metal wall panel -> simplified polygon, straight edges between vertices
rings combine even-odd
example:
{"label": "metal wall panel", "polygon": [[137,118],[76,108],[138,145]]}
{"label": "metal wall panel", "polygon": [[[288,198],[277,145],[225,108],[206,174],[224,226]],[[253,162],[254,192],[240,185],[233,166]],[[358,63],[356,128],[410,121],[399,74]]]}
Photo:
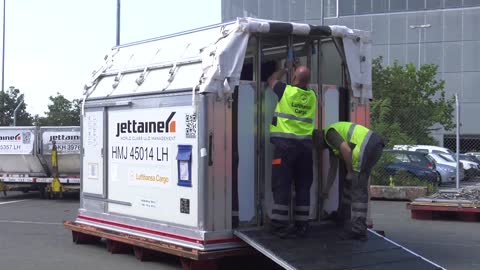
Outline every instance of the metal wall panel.
{"label": "metal wall panel", "polygon": [[[306,16],[306,20],[321,20],[322,14],[322,1],[316,0],[306,0],[306,11],[305,9]],[[319,25],[322,23],[316,23],[315,24]]]}
{"label": "metal wall panel", "polygon": [[390,46],[389,63],[392,64],[393,64],[396,59],[398,62],[398,64],[403,65],[406,63],[406,45],[402,44],[398,45],[392,45]]}
{"label": "metal wall panel", "polygon": [[439,9],[443,8],[443,0],[426,0],[426,8],[429,9]]}
{"label": "metal wall panel", "polygon": [[259,1],[259,17],[263,19],[274,19],[274,0],[261,0],[263,1]]}
{"label": "metal wall panel", "polygon": [[406,37],[406,31],[408,27],[407,28],[406,21],[406,15],[404,14],[396,14],[390,16],[390,38],[389,43],[392,44],[400,44],[405,43]]}
{"label": "metal wall panel", "polygon": [[462,26],[462,11],[460,10],[450,10],[444,12],[444,29],[443,27],[444,33],[444,41],[460,41],[462,37],[462,30],[461,32]]}
{"label": "metal wall panel", "polygon": [[[474,102],[479,102],[480,104],[480,91],[478,91],[478,79],[480,75],[480,72],[464,72],[463,75],[463,88],[462,99],[463,101]],[[477,113],[477,118],[478,116],[478,111]],[[478,119],[477,121],[477,126],[478,124]]]}
{"label": "metal wall panel", "polygon": [[407,49],[407,63],[410,63],[416,65],[414,66],[418,66],[419,46],[418,44],[408,44],[406,45]]}
{"label": "metal wall panel", "polygon": [[359,29],[367,31],[372,31],[372,16],[363,16],[359,17],[356,17],[354,24],[356,29]]}
{"label": "metal wall panel", "polygon": [[427,12],[426,15],[426,24],[430,24],[432,26],[429,28],[424,29],[424,40],[427,42],[441,42],[443,39],[443,27],[444,25],[442,12]]}
{"label": "metal wall panel", "polygon": [[305,20],[305,7],[306,3],[305,0],[296,0],[294,1],[290,1],[290,19],[291,21],[304,22]]}
{"label": "metal wall panel", "polygon": [[275,0],[274,11],[274,18],[275,20],[288,21],[289,19],[289,0]]}
{"label": "metal wall panel", "polygon": [[354,28],[354,17],[342,17],[338,19],[338,24],[346,26],[350,28]]}
{"label": "metal wall panel", "polygon": [[[479,30],[478,28],[480,25],[480,9],[467,9],[469,10],[464,10],[463,17],[463,39],[466,40],[480,40]],[[480,0],[479,3],[480,5]]]}
{"label": "metal wall panel", "polygon": [[[463,70],[466,71],[480,71],[480,41],[464,41],[463,44]],[[477,85],[478,83],[478,78],[477,80]]]}
{"label": "metal wall panel", "polygon": [[461,66],[462,56],[461,58],[462,43],[460,42],[447,42],[445,43],[444,44],[444,71],[447,72],[460,72],[461,70]]}
{"label": "metal wall panel", "polygon": [[236,15],[238,16],[247,15],[245,16],[254,17],[258,17],[259,14],[258,5],[259,7],[258,0],[243,0],[243,6],[244,14],[240,15]]}
{"label": "metal wall panel", "polygon": [[[461,134],[479,134],[478,125],[478,103],[462,103],[460,113],[462,125],[460,130]],[[449,133],[453,133],[456,131],[454,130]]]}
{"label": "metal wall panel", "polygon": [[457,72],[459,73],[444,73],[445,86],[446,94],[447,92],[447,97],[449,97],[453,96],[456,92],[460,93],[462,81],[462,77],[461,73]]}
{"label": "metal wall panel", "polygon": [[424,64],[436,64],[438,67],[438,71],[439,73],[443,72],[443,51],[442,44],[440,43],[425,43],[423,47],[424,50],[421,55],[422,59],[421,63]]}
{"label": "metal wall panel", "polygon": [[425,0],[407,0],[407,9],[411,11],[416,11],[425,9]]}
{"label": "metal wall panel", "polygon": [[372,16],[372,36],[373,44],[388,44],[388,43],[389,37],[388,39],[389,34],[388,19],[389,21],[388,15],[374,15],[376,16]]}

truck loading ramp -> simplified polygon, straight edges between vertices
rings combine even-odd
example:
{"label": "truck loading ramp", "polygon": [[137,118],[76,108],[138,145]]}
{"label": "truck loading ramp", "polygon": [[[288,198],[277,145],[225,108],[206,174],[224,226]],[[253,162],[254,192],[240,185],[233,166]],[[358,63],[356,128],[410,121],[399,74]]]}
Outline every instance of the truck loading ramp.
{"label": "truck loading ramp", "polygon": [[316,225],[311,227],[308,237],[292,239],[281,239],[271,234],[266,229],[258,229],[238,230],[234,233],[244,241],[274,261],[285,269],[322,270],[344,270],[348,269],[363,270],[379,270],[383,269],[394,270],[414,270],[418,269],[424,270],[445,269],[437,265],[386,238],[369,229],[368,241],[340,240],[336,234],[339,231],[333,225],[327,224],[325,225]]}

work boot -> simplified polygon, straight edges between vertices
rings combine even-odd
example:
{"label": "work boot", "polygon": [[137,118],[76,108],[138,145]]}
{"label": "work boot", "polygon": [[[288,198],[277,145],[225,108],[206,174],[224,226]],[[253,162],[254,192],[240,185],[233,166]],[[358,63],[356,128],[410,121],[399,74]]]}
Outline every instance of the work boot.
{"label": "work boot", "polygon": [[296,224],[296,235],[301,238],[306,237],[308,233],[310,227],[308,222],[302,221],[297,221]]}
{"label": "work boot", "polygon": [[293,224],[287,225],[282,225],[276,226],[272,224],[271,230],[270,230],[272,234],[280,238],[285,239],[295,238],[297,229]]}
{"label": "work boot", "polygon": [[351,231],[343,230],[338,233],[337,234],[338,237],[343,240],[352,240],[367,241],[368,239],[367,234],[365,233],[359,233]]}

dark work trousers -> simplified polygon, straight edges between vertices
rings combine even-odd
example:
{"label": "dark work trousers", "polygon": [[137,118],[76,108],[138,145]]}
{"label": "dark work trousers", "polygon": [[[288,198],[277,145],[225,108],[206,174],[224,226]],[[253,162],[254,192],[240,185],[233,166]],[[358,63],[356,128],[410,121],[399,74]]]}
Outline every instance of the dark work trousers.
{"label": "dark work trousers", "polygon": [[313,172],[312,149],[311,144],[289,139],[276,139],[274,143],[275,147],[274,156],[272,162],[272,178],[273,204],[271,216],[272,224],[281,225],[285,225],[289,223],[289,216],[291,196],[291,188],[293,182],[295,187],[295,198],[294,217],[296,223],[308,222],[310,205],[310,189],[313,179]]}
{"label": "dark work trousers", "polygon": [[340,212],[341,216],[346,222],[345,224],[347,229],[358,234],[366,234],[367,230],[368,192],[369,187],[368,182],[372,169],[379,160],[382,154],[384,146],[384,141],[380,136],[373,132],[367,143],[363,152],[363,155],[360,159],[361,163],[360,170],[352,179],[345,179],[342,194]]}

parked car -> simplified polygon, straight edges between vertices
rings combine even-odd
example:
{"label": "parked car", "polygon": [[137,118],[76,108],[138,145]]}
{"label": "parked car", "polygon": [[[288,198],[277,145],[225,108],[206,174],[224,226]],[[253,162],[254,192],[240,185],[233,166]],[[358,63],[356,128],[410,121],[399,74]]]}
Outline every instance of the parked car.
{"label": "parked car", "polygon": [[[439,154],[438,154],[430,153],[432,154],[428,154],[428,156],[436,165],[437,171],[440,175],[442,180],[441,179],[441,184],[450,182],[454,182],[456,178],[456,168],[457,164],[456,161],[453,161]],[[460,172],[459,170],[460,181],[464,180],[465,178],[465,171],[461,162],[460,164]]]}
{"label": "parked car", "polygon": [[464,154],[471,157],[474,157],[477,161],[478,162],[480,163],[480,152],[468,152]]}
{"label": "parked car", "polygon": [[[436,146],[428,145],[396,145],[392,148],[402,150],[414,151],[423,152],[431,154],[438,154],[447,159],[451,161],[456,162],[456,154],[448,148]],[[461,164],[462,164],[465,171],[468,172],[468,176],[471,177],[475,175],[480,168],[475,162],[464,160],[460,160]]]}
{"label": "parked car", "polygon": [[467,177],[471,178],[472,177],[476,177],[480,176],[480,161],[474,156],[463,154],[461,154],[459,155],[460,161],[468,161],[469,163],[473,163],[467,171],[466,169],[466,173]]}
{"label": "parked car", "polygon": [[383,174],[387,176],[396,176],[402,172],[424,181],[432,183],[436,185],[441,181],[439,174],[435,170],[435,164],[430,160],[426,157],[426,153],[407,151],[384,150],[384,157],[383,157],[385,161],[383,169]]}

